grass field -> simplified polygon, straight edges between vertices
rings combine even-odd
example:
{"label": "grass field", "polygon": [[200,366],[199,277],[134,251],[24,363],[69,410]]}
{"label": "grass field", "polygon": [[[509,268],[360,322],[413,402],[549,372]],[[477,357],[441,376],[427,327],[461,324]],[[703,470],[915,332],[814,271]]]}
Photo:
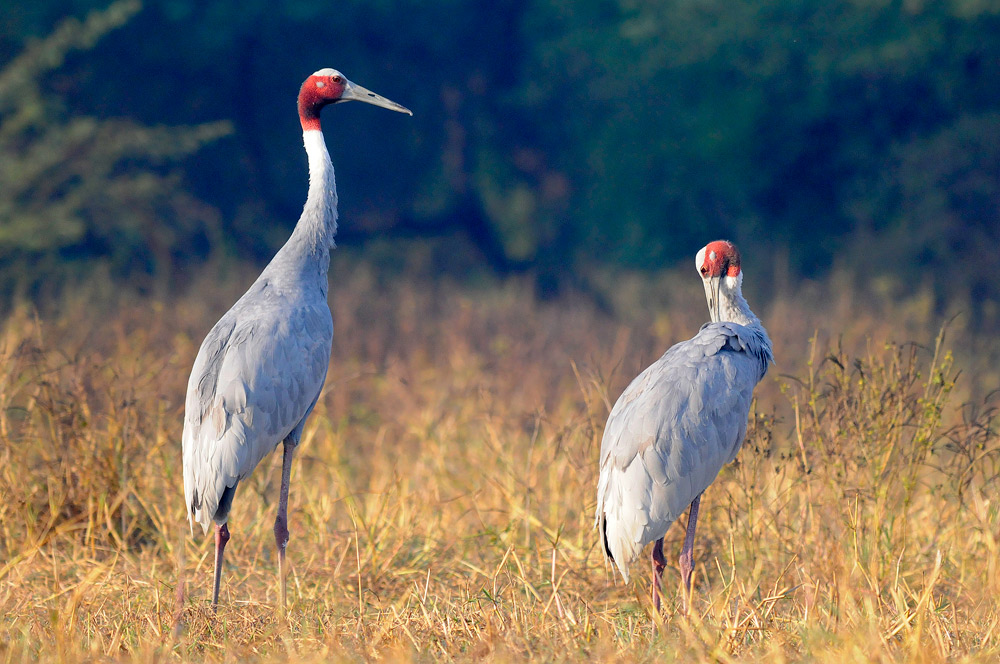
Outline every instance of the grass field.
{"label": "grass field", "polygon": [[151,303],[95,285],[39,317],[24,308],[5,321],[0,344],[0,661],[472,660],[505,661],[996,661],[1000,656],[1000,435],[988,392],[1000,384],[996,333],[977,331],[964,315],[952,322],[942,344],[926,299],[856,298],[832,282],[769,294],[764,279],[747,274],[750,302],[771,333],[778,363],[761,384],[744,450],[705,494],[698,534],[693,613],[681,616],[675,582],[681,527],[669,531],[666,614],[654,622],[644,561],[627,587],[603,560],[592,526],[599,445],[608,410],[628,381],[672,343],[692,336],[708,316],[694,270],[616,281],[607,309],[577,295],[544,304],[519,280],[479,287],[384,278],[344,252],[335,257],[331,287],[336,336],[328,383],[295,459],[290,502],[288,615],[278,612],[273,524],[281,455],[274,455],[243,483],[235,502],[219,613],[210,611],[211,537],[189,534],[182,497],[180,438],[186,380],[199,342],[252,276],[247,272],[217,285],[207,276],[178,299]]}

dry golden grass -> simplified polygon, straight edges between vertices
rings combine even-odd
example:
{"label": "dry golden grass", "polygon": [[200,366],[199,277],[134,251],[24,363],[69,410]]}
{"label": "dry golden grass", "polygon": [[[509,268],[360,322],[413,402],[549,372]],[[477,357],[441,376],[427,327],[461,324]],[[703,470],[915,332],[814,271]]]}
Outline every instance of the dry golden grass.
{"label": "dry golden grass", "polygon": [[[365,264],[340,254],[331,289],[337,336],[326,390],[308,426],[294,466],[290,506],[290,606],[286,617],[278,611],[272,526],[281,455],[273,455],[243,484],[235,502],[220,611],[214,616],[208,606],[212,566],[210,537],[189,537],[182,497],[179,445],[185,384],[200,338],[247,282],[233,277],[223,289],[207,279],[182,299],[151,304],[97,290],[77,298],[43,322],[22,311],[5,322],[0,343],[0,659],[78,661],[260,660],[719,661],[994,661],[1000,654],[999,424],[988,407],[972,407],[996,381],[996,339],[952,323],[953,342],[935,346],[936,322],[920,297],[882,309],[818,284],[772,298],[750,297],[774,337],[778,364],[761,385],[746,446],[706,493],[699,530],[693,616],[682,617],[672,594],[663,621],[652,622],[645,563],[634,568],[639,581],[625,587],[604,562],[591,524],[600,438],[609,408],[628,380],[672,343],[692,335],[706,316],[694,273],[617,282],[613,315],[600,312],[584,297],[539,304],[520,281],[484,289],[396,280],[385,286]],[[677,527],[667,535],[669,555],[675,560],[682,534]],[[675,569],[667,571],[668,592],[674,592]]]}

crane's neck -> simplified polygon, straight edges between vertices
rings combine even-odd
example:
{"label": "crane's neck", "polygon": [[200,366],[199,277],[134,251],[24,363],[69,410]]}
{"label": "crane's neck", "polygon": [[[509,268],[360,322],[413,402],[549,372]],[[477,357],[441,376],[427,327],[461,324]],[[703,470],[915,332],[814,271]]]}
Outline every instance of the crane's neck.
{"label": "crane's neck", "polygon": [[266,271],[266,279],[281,280],[286,277],[299,284],[302,280],[319,279],[321,289],[325,292],[330,255],[337,228],[337,196],[334,171],[322,132],[316,128],[303,131],[305,149],[308,157],[309,179],[309,188],[303,211],[289,239],[274,258]]}
{"label": "crane's neck", "polygon": [[334,170],[322,131],[318,128],[303,130],[303,140],[308,159],[309,185],[307,200],[292,237],[299,236],[311,253],[328,260],[330,251],[334,246],[334,239],[337,229],[337,206],[338,200]]}
{"label": "crane's neck", "polygon": [[315,288],[325,297],[328,287],[328,275],[330,256],[337,228],[337,197],[334,171],[322,132],[318,129],[308,129],[303,132],[309,170],[309,186],[307,198],[303,211],[290,237],[259,277],[259,281],[287,289],[291,292]]}
{"label": "crane's neck", "polygon": [[725,276],[718,278],[707,278],[703,280],[712,322],[728,321],[749,327],[762,327],[760,321],[751,310],[743,296],[741,289],[743,274],[741,270],[735,277]]}

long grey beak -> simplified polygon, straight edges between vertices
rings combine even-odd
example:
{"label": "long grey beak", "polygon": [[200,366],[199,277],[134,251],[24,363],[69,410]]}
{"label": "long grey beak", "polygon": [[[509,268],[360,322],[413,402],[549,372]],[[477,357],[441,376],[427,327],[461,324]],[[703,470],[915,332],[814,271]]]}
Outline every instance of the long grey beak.
{"label": "long grey beak", "polygon": [[719,277],[713,279],[713,289],[714,311],[712,315],[714,321],[719,322],[721,318],[721,284],[724,277],[720,275]]}
{"label": "long grey beak", "polygon": [[360,101],[412,116],[412,112],[408,109],[401,105],[385,98],[361,86],[346,80],[346,87],[338,102],[343,101],[355,100]]}
{"label": "long grey beak", "polygon": [[720,292],[721,288],[722,276],[718,277],[709,277],[704,280],[707,299],[710,316],[712,322],[719,322],[721,314]]}

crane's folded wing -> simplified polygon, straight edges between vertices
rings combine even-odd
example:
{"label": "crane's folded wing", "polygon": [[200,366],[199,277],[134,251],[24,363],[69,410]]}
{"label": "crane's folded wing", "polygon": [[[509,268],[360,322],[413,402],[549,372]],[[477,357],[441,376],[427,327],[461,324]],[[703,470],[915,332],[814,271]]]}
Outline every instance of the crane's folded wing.
{"label": "crane's folded wing", "polygon": [[185,495],[189,510],[199,512],[197,520],[206,527],[218,506],[222,493],[245,477],[309,414],[317,400],[329,365],[332,322],[328,309],[304,306],[265,314],[258,310],[251,316],[241,317],[237,308],[226,314],[207,336],[198,355],[189,383],[183,443],[185,462]]}
{"label": "crane's folded wing", "polygon": [[734,323],[724,322],[705,325],[693,339],[675,345],[631,383],[613,407],[602,439],[597,520],[609,519],[607,538],[610,547],[616,547],[629,559],[645,544],[659,538],[690,504],[715,478],[722,467],[734,458],[743,441],[754,387],[765,373],[771,357],[769,347],[754,330]]}

